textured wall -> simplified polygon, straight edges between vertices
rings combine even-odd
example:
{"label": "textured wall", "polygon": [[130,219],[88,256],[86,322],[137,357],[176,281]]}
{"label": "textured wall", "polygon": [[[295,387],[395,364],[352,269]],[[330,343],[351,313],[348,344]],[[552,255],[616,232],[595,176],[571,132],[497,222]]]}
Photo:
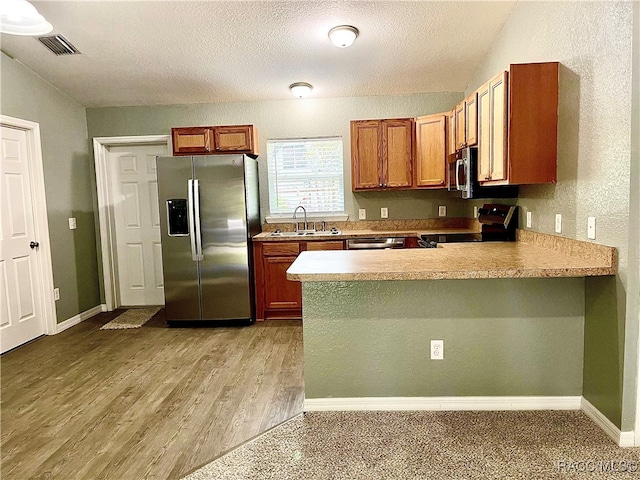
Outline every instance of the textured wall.
{"label": "textured wall", "polygon": [[[521,226],[527,210],[533,212],[533,230],[554,233],[554,214],[563,214],[563,236],[586,240],[587,216],[597,217],[597,242],[617,247],[620,261],[618,280],[587,279],[588,296],[598,295],[599,305],[587,303],[585,335],[585,396],[623,430],[633,429],[635,393],[623,395],[623,376],[626,390],[634,391],[638,348],[637,313],[626,315],[628,265],[637,268],[637,249],[634,261],[628,254],[630,228],[629,215],[640,215],[637,205],[630,212],[630,192],[638,189],[639,179],[630,175],[631,154],[633,9],[638,7],[636,2],[519,2],[470,85],[467,94],[510,63],[545,61],[561,62],[560,75],[558,181],[556,185],[521,187],[519,201]],[[639,242],[637,227],[631,241]],[[602,287],[609,293],[608,297],[599,294]]]}
{"label": "textured wall", "polygon": [[[305,398],[412,396],[527,396],[531,395],[576,396],[581,394],[584,308],[584,279],[522,279],[355,282],[303,283],[305,382]],[[444,339],[444,361],[434,361],[429,359],[430,339]]]}
{"label": "textured wall", "polygon": [[87,110],[89,138],[101,136],[160,134],[169,134],[171,127],[203,125],[252,124],[258,127],[260,154],[259,158],[261,203],[261,216],[268,216],[268,201],[266,157],[266,141],[270,139],[324,136],[342,136],[344,148],[345,208],[351,219],[357,219],[358,208],[366,208],[368,220],[380,219],[380,207],[388,206],[390,219],[424,218],[437,217],[438,205],[448,205],[448,216],[469,216],[469,206],[459,195],[440,190],[436,192],[426,191],[372,192],[353,194],[351,190],[349,121],[357,119],[411,117],[450,110],[462,97],[462,93],[444,93],[440,94],[402,95],[397,96],[291,100],[281,101],[142,107],[100,108]]}
{"label": "textured wall", "polygon": [[[54,285],[60,289],[60,300],[56,302],[58,322],[63,321],[100,304],[94,217],[94,192],[92,166],[92,157],[89,153],[85,109],[80,105],[56,89],[19,63],[1,54],[1,109],[2,114],[40,123],[48,217],[52,256]],[[68,217],[77,217],[77,230],[68,230]]]}

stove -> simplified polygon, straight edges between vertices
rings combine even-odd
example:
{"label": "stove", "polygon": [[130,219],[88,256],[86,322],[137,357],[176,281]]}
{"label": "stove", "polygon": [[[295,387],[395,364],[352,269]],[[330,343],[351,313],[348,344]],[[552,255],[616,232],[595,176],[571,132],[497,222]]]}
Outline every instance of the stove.
{"label": "stove", "polygon": [[482,232],[474,233],[425,234],[420,237],[419,245],[424,248],[435,248],[440,243],[480,242],[485,241],[515,241],[515,234],[517,226],[517,206],[494,204],[485,204],[479,211],[478,221],[482,224]]}

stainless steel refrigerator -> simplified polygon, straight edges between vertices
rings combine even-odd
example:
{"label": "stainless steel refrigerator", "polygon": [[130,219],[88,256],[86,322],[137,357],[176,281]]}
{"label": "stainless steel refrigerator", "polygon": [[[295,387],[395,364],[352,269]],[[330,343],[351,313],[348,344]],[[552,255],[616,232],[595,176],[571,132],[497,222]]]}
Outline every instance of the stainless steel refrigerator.
{"label": "stainless steel refrigerator", "polygon": [[240,321],[250,323],[255,322],[255,309],[251,237],[260,232],[258,177],[257,161],[252,157],[237,155],[184,156],[180,157],[157,157],[157,165],[166,319],[169,325],[187,322],[217,321],[223,324]]}

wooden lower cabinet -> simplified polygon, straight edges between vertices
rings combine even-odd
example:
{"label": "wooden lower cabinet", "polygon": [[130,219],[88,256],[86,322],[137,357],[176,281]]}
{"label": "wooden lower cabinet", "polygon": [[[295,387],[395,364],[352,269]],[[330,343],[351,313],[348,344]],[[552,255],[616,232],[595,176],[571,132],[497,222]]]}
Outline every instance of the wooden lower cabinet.
{"label": "wooden lower cabinet", "polygon": [[300,252],[307,250],[340,250],[344,248],[344,241],[330,241],[284,242],[254,242],[254,264],[256,288],[256,316],[258,321],[276,319],[302,319],[302,301],[301,282],[291,281],[286,278],[286,271],[295,260]]}

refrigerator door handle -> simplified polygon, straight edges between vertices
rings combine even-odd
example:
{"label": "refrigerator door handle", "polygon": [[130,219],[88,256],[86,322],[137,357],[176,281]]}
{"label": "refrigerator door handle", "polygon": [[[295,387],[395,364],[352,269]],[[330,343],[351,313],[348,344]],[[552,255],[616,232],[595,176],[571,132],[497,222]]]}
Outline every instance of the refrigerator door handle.
{"label": "refrigerator door handle", "polygon": [[204,258],[202,247],[201,225],[200,218],[200,202],[199,183],[199,179],[193,179],[194,210],[195,237],[197,260],[202,261]]}
{"label": "refrigerator door handle", "polygon": [[195,225],[194,218],[194,195],[193,180],[189,178],[188,183],[188,217],[190,236],[189,234],[190,240],[191,252],[193,261],[198,261],[198,255],[196,243],[196,232],[194,226]]}

